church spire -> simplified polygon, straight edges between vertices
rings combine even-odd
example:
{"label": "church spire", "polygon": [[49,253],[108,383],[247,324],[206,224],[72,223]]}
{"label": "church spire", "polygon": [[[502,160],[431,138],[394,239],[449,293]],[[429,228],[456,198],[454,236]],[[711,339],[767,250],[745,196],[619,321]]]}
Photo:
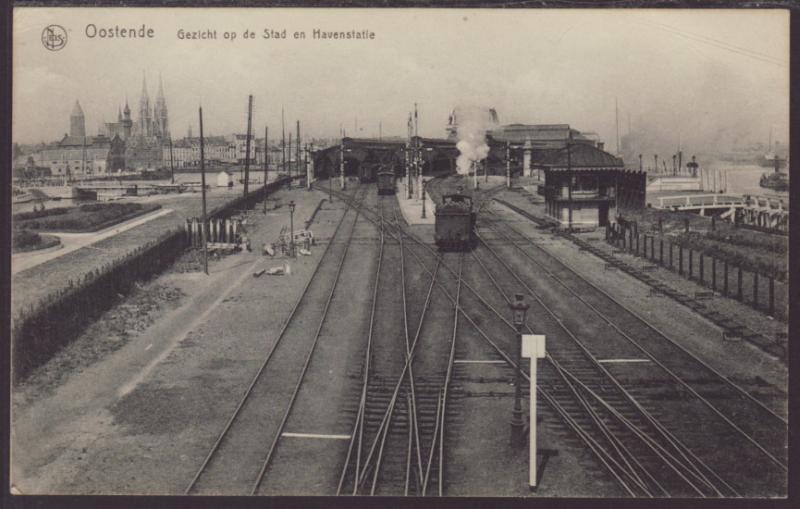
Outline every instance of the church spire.
{"label": "church spire", "polygon": [[159,71],[159,81],[158,94],[157,99],[163,100],[164,98],[163,84],[161,74]]}
{"label": "church spire", "polygon": [[142,72],[143,73],[142,90],[142,98],[145,99],[149,99],[148,96],[146,82],[146,77],[144,69]]}

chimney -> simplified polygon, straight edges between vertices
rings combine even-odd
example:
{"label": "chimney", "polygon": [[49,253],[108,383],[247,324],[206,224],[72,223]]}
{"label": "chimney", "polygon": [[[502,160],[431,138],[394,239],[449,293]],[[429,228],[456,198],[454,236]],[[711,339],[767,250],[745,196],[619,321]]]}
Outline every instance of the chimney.
{"label": "chimney", "polygon": [[601,150],[601,151],[604,150],[604,142],[597,141],[597,148]]}

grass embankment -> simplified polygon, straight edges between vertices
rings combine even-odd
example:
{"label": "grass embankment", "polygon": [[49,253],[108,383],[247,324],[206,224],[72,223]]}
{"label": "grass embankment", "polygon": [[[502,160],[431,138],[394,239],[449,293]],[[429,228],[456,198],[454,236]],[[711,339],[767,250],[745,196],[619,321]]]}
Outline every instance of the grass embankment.
{"label": "grass embankment", "polygon": [[24,212],[16,214],[12,217],[15,230],[56,231],[77,233],[92,232],[99,230],[161,208],[159,204],[119,203],[92,203],[73,207],[63,207],[30,212]]}
{"label": "grass embankment", "polygon": [[56,246],[60,244],[60,240],[56,236],[41,234],[27,230],[14,230],[12,234],[12,253],[18,253],[34,251],[48,248]]}
{"label": "grass embankment", "polygon": [[[672,236],[674,243],[699,251],[744,269],[785,281],[788,273],[788,240],[786,236],[772,234],[736,227],[730,223],[717,219],[715,231],[711,231],[711,218],[690,213],[651,209],[647,208],[640,211],[623,211],[622,216],[629,221],[638,221],[640,231],[657,232],[659,219],[662,219],[662,227],[665,234]],[[685,232],[685,219],[689,220],[690,233]]]}

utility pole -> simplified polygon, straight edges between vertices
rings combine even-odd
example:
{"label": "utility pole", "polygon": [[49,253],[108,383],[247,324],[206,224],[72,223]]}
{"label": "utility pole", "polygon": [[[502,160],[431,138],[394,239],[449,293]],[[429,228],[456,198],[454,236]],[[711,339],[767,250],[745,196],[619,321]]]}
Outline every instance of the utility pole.
{"label": "utility pole", "polygon": [[169,140],[170,158],[171,180],[171,184],[174,184],[174,172],[173,151],[173,146],[171,137],[170,135]]}
{"label": "utility pole", "polygon": [[421,199],[423,191],[422,188],[422,171],[420,147],[418,129],[418,117],[417,102],[414,105],[414,119],[415,141],[415,155],[417,178],[417,187],[418,199]]}
{"label": "utility pole", "polygon": [[204,153],[203,115],[202,107],[199,107],[200,146],[201,179],[202,199],[202,214],[201,235],[203,246],[203,262],[205,275],[208,275],[208,256],[206,232],[207,221],[206,202],[206,181],[205,176]]}
{"label": "utility pole", "polygon": [[383,122],[379,121],[379,140],[382,140],[382,123]]}
{"label": "utility pole", "polygon": [[281,143],[282,149],[282,169],[283,173],[286,173],[286,145],[285,130],[284,115],[284,111],[283,106],[281,112],[282,135],[282,139]]}
{"label": "utility pole", "polygon": [[264,215],[268,214],[267,213],[267,173],[269,170],[269,127],[264,126],[264,131]]}
{"label": "utility pole", "polygon": [[295,163],[298,175],[300,171],[301,153],[300,122],[298,119],[296,122],[296,163]]}
{"label": "utility pole", "polygon": [[341,140],[340,149],[340,188],[345,191],[345,178],[344,174],[345,170],[344,155],[345,151],[344,144],[344,131],[343,136]]}
{"label": "utility pole", "polygon": [[617,155],[621,155],[620,147],[619,124],[618,105],[618,101],[615,96],[615,112],[616,134],[616,149]]}
{"label": "utility pole", "polygon": [[571,144],[569,141],[567,144],[567,162],[568,194],[568,223],[569,231],[572,232],[573,220],[573,214],[572,191],[572,182],[571,153]]}
{"label": "utility pole", "polygon": [[413,134],[411,113],[409,113],[407,128],[408,137],[407,148],[405,153],[406,157],[406,179],[407,183],[406,187],[407,191],[407,199],[412,199],[412,173],[413,157],[412,140]]}
{"label": "utility pole", "polygon": [[292,173],[292,166],[291,162],[292,154],[292,134],[290,130],[289,134],[287,150],[288,166],[288,171],[291,176]]}
{"label": "utility pole", "polygon": [[309,163],[311,154],[313,150],[313,143],[311,144],[307,144],[305,150],[305,163],[304,161],[305,166],[307,183],[307,190],[311,191],[312,187],[311,186],[313,177],[313,173],[311,165]]}
{"label": "utility pole", "polygon": [[86,136],[84,136],[83,139],[82,149],[82,153],[81,170],[82,176],[85,176],[86,174]]}
{"label": "utility pole", "polygon": [[247,120],[246,143],[244,178],[244,189],[243,193],[244,197],[247,197],[249,188],[249,172],[250,150],[251,130],[253,97],[251,93],[248,99],[248,115]]}
{"label": "utility pole", "polygon": [[511,189],[511,170],[510,147],[510,142],[506,141],[506,182],[507,188]]}

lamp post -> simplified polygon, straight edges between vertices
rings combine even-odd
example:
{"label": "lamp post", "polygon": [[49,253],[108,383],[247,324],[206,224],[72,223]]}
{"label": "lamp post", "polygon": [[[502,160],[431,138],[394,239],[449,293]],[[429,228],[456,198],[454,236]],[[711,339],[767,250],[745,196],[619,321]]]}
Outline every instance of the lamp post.
{"label": "lamp post", "polygon": [[423,177],[422,182],[422,205],[421,218],[426,218],[426,193],[425,189],[427,182],[426,182]]}
{"label": "lamp post", "polygon": [[290,255],[293,259],[295,256],[295,249],[293,231],[293,214],[296,206],[293,200],[288,203],[290,214]]}
{"label": "lamp post", "polygon": [[521,372],[522,352],[521,335],[523,326],[526,320],[526,316],[529,305],[525,302],[524,295],[520,294],[515,294],[514,301],[508,305],[512,311],[512,320],[517,332],[516,345],[517,343],[517,363],[515,377],[515,387],[514,406],[512,411],[511,426],[511,444],[515,447],[523,447],[525,438],[523,433],[524,423],[522,415],[521,402],[521,387],[522,379]]}

